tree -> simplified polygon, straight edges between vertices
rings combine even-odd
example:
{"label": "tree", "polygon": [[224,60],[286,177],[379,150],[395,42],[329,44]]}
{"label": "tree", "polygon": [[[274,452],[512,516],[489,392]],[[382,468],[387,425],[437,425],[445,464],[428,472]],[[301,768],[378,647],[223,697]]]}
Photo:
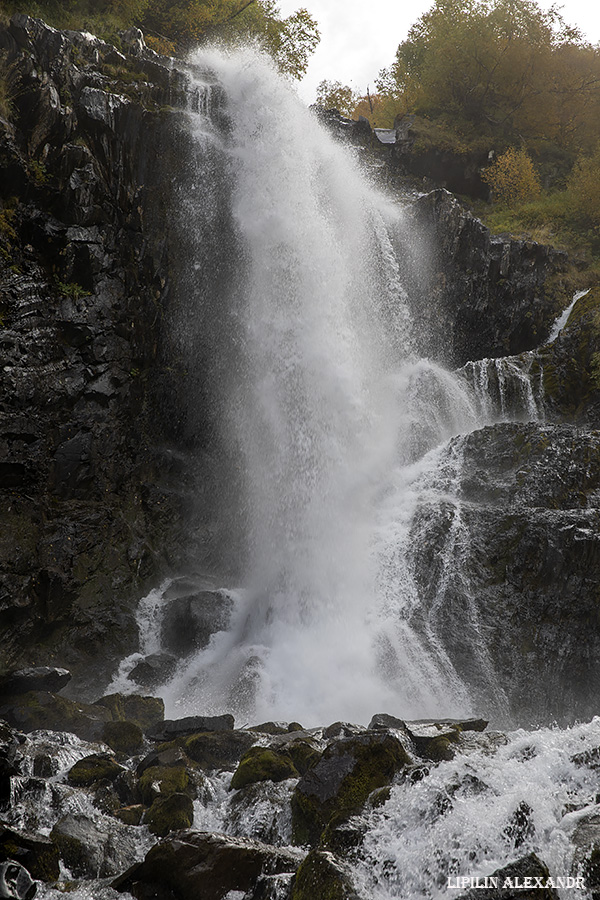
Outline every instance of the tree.
{"label": "tree", "polygon": [[600,143],[592,156],[580,158],[575,165],[567,183],[570,200],[571,211],[576,218],[588,226],[600,231]]}
{"label": "tree", "polygon": [[418,19],[398,48],[394,65],[382,72],[377,86],[380,93],[394,95],[410,111],[434,117],[443,116],[480,134],[502,134],[510,138],[544,136],[571,148],[584,138],[589,144],[590,116],[600,106],[600,52],[584,43],[579,32],[567,25],[555,9],[543,10],[532,0],[436,0],[432,8]]}
{"label": "tree", "polygon": [[526,151],[509,148],[506,152],[499,156],[495,162],[485,170],[482,176],[483,180],[490,185],[495,199],[509,207],[513,207],[530,199],[540,193],[540,182],[531,159]]}
{"label": "tree", "polygon": [[346,116],[351,116],[358,100],[357,96],[353,89],[348,85],[344,85],[339,81],[322,80],[317,87],[316,98],[316,103],[325,109],[335,109],[342,114]]}

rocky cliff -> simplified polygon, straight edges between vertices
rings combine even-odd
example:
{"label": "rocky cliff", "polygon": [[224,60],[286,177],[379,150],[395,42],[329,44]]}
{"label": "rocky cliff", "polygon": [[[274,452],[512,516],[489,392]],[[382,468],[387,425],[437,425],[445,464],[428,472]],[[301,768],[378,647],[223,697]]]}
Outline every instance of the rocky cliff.
{"label": "rocky cliff", "polygon": [[0,593],[3,664],[61,659],[78,673],[80,685],[95,680],[94,667],[105,672],[138,639],[133,619],[134,601],[173,559],[184,512],[181,441],[176,451],[172,445],[180,423],[175,400],[167,417],[161,410],[161,399],[177,379],[177,362],[165,363],[163,326],[173,288],[168,262],[173,232],[173,198],[181,156],[180,112],[193,99],[186,95],[186,75],[145,49],[139,32],[123,36],[123,52],[87,34],[55,31],[37,20],[18,15],[0,32],[1,66],[9,102],[0,126],[0,344],[2,351],[0,418]]}

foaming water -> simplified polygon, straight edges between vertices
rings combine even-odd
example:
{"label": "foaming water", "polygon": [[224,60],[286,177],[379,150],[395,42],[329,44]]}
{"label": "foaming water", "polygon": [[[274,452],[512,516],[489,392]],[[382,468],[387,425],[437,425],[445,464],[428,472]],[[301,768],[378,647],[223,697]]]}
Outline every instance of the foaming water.
{"label": "foaming water", "polygon": [[[461,431],[470,431],[479,421],[472,393],[459,379],[415,353],[399,248],[409,239],[401,211],[366,183],[350,153],[333,142],[301,104],[290,86],[256,55],[242,52],[228,56],[212,53],[197,56],[193,62],[213,70],[227,100],[227,127],[214,140],[223,151],[232,189],[231,210],[241,276],[230,294],[229,376],[220,396],[222,426],[236,463],[239,486],[236,524],[243,522],[244,587],[230,593],[235,605],[229,630],[213,635],[209,646],[182,667],[164,695],[173,713],[229,709],[244,717],[293,717],[315,724],[334,716],[366,721],[377,707],[405,715],[470,712],[468,697],[445,654],[409,624],[418,599],[407,558],[412,513],[440,460],[431,450]],[[207,116],[189,116],[200,152],[206,150]]]}

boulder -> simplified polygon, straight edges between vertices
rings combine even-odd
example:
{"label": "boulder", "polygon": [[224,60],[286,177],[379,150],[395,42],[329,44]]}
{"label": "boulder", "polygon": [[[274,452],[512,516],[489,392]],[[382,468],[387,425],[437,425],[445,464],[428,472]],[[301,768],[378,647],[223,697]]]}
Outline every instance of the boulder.
{"label": "boulder", "polygon": [[31,900],[37,894],[37,886],[26,869],[18,863],[5,861],[0,864],[0,897],[9,898],[13,898],[13,900]]}
{"label": "boulder", "polygon": [[27,693],[31,691],[44,691],[52,693],[58,692],[72,679],[69,670],[47,666],[40,666],[21,669],[10,672],[0,678],[0,692],[11,696]]}
{"label": "boulder", "polygon": [[184,740],[183,746],[187,755],[204,770],[233,770],[244,753],[256,743],[256,735],[246,731],[238,730],[239,731],[204,732],[193,735]]}
{"label": "boulder", "polygon": [[327,747],[318,763],[304,774],[296,786],[292,800],[292,824],[294,842],[301,844],[316,844],[326,826],[333,820],[340,821],[360,811],[371,792],[390,783],[395,774],[412,761],[401,741],[392,734],[375,731],[334,741]]}
{"label": "boulder", "polygon": [[51,840],[47,838],[22,832],[0,823],[0,862],[12,860],[24,866],[33,878],[52,883],[58,879],[60,871],[58,850]]}
{"label": "boulder", "polygon": [[234,716],[227,714],[219,716],[213,717],[196,716],[186,717],[176,720],[166,720],[147,729],[146,736],[151,740],[159,742],[167,742],[179,737],[191,735],[200,732],[220,732],[234,730]]}
{"label": "boulder", "polygon": [[190,828],[193,823],[194,814],[192,798],[187,794],[175,792],[156,797],[143,817],[143,822],[152,833],[160,837],[164,837],[170,832]]}
{"label": "boulder", "polygon": [[54,825],[50,837],[58,849],[61,859],[75,877],[104,878],[114,876],[125,868],[136,855],[136,841],[130,829],[113,818],[105,817],[101,825],[80,814],[67,814]]}
{"label": "boulder", "polygon": [[93,754],[77,761],[70,769],[67,776],[68,781],[71,785],[81,787],[86,787],[103,780],[113,781],[125,770],[113,758],[105,754]]}
{"label": "boulder", "polygon": [[299,867],[293,881],[290,900],[314,900],[320,898],[331,900],[360,900],[353,884],[349,868],[336,859],[331,852],[319,850],[311,850]]}
{"label": "boulder", "polygon": [[234,774],[231,781],[231,788],[235,790],[245,787],[246,785],[262,781],[270,781],[277,782],[292,778],[296,778],[300,775],[291,758],[285,751],[279,752],[267,747],[255,747],[250,748],[242,757]]}
{"label": "boulder", "polygon": [[163,767],[159,766],[153,766],[145,769],[139,780],[139,790],[143,802],[149,807],[157,797],[165,797],[175,793],[184,793],[193,798],[196,796],[196,788],[193,780],[184,766]]}
{"label": "boulder", "polygon": [[175,672],[177,667],[178,662],[177,658],[170,654],[166,653],[155,653],[145,657],[138,662],[128,675],[127,678],[142,687],[151,688],[156,687],[168,681]]}
{"label": "boulder", "polygon": [[98,706],[81,703],[44,691],[31,691],[0,702],[0,716],[13,726],[27,733],[41,729],[70,732],[85,740],[101,740],[104,724],[112,718],[108,710]]}
{"label": "boulder", "polygon": [[190,595],[176,598],[167,603],[161,626],[161,646],[178,657],[206,647],[212,635],[216,632],[224,630],[228,627],[234,603],[227,594],[221,591],[201,591]]}
{"label": "boulder", "polygon": [[164,718],[164,701],[160,698],[135,694],[122,694],[118,693],[104,696],[95,701],[94,705],[106,708],[111,711],[111,718],[116,721],[132,721],[143,730],[157,726]]}
{"label": "boulder", "polygon": [[140,750],[143,744],[143,732],[139,725],[134,722],[125,720],[108,722],[103,726],[102,739],[110,748],[116,752],[126,753],[130,755]]}
{"label": "boulder", "polygon": [[216,833],[193,831],[183,831],[172,835],[152,847],[143,861],[112,883],[118,891],[128,891],[137,897],[149,895],[142,892],[146,885],[164,891],[163,897],[176,897],[181,900],[223,900],[230,891],[248,892],[253,889],[261,875],[294,872],[302,858],[299,854],[249,839]]}

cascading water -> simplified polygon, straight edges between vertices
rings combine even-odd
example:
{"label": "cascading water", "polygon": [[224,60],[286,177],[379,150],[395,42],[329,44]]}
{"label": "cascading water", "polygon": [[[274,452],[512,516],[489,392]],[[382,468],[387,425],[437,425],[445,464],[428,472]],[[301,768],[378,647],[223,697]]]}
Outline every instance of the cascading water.
{"label": "cascading water", "polygon": [[[452,435],[473,429],[479,420],[471,393],[460,380],[415,353],[399,249],[409,236],[400,210],[369,185],[346,150],[334,144],[270,66],[248,52],[228,57],[208,54],[194,61],[215,71],[226,98],[227,128],[211,124],[204,113],[189,116],[200,157],[205,157],[209,129],[232,184],[231,209],[239,274],[227,298],[229,371],[224,385],[216,390],[222,432],[235,466],[239,491],[231,531],[242,526],[243,589],[232,592],[235,604],[230,630],[214,635],[208,647],[181,668],[165,694],[175,710],[181,711],[232,709],[245,717],[293,716],[314,723],[332,716],[366,720],[375,708],[390,707],[402,715],[468,712],[471,703],[447,656],[409,624],[419,601],[407,557],[412,510],[439,462],[434,449]],[[191,230],[206,210],[186,204]],[[193,333],[196,311],[190,305],[188,331]],[[207,299],[201,293],[192,299],[199,308]]]}

